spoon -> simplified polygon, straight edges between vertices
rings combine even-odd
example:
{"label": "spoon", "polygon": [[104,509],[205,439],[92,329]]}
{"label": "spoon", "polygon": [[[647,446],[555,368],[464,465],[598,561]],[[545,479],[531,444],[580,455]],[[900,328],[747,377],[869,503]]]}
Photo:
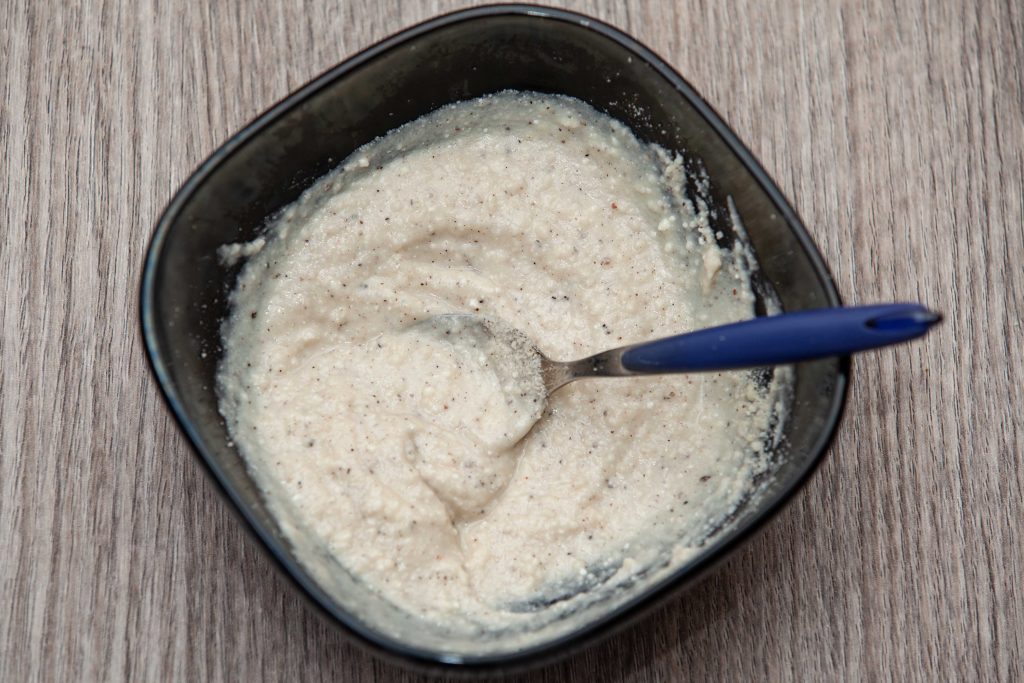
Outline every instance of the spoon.
{"label": "spoon", "polygon": [[941,315],[918,304],[898,303],[852,307],[823,308],[758,318],[611,349],[576,361],[560,362],[547,358],[523,332],[497,320],[470,314],[448,314],[431,317],[420,324],[454,341],[468,340],[487,355],[500,358],[503,375],[513,373],[512,381],[518,386],[530,386],[529,376],[539,370],[543,385],[533,383],[542,392],[541,401],[568,383],[586,377],[614,377],[728,370],[779,365],[831,356],[840,356],[907,341],[920,337],[941,320]]}

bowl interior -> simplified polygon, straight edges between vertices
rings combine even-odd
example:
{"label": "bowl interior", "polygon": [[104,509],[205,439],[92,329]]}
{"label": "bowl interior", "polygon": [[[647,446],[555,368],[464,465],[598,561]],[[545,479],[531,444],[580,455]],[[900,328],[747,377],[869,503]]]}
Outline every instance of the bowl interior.
{"label": "bowl interior", "polygon": [[775,465],[762,494],[744,508],[694,563],[667,579],[642,586],[616,606],[598,605],[585,609],[571,628],[549,629],[527,642],[517,638],[455,639],[417,626],[340,571],[314,576],[302,567],[265,507],[229,437],[217,406],[215,375],[221,352],[220,328],[238,269],[221,266],[215,252],[220,245],[254,239],[272,216],[363,143],[443,105],[510,88],[573,95],[626,123],[643,139],[683,152],[695,168],[704,167],[712,181],[709,196],[720,230],[733,234],[727,202],[732,201],[760,261],[762,278],[787,311],[838,304],[836,293],[819,256],[787,203],[715,114],[656,57],[618,32],[570,13],[522,8],[491,8],[461,12],[409,30],[338,66],[271,110],[218,150],[185,185],[163,216],[151,249],[143,286],[143,327],[154,369],[174,411],[213,474],[275,556],[321,606],[365,639],[393,653],[438,662],[495,663],[550,652],[609,625],[623,612],[634,611],[719,557],[789,496],[818,460],[836,423],[845,387],[845,362],[830,359],[796,366],[792,403],[784,431],[785,447],[775,454]]}

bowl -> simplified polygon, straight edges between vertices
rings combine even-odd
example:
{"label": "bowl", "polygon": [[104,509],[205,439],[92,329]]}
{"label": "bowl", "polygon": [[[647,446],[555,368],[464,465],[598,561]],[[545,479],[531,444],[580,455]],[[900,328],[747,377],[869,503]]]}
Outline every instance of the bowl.
{"label": "bowl", "polygon": [[685,587],[735,549],[788,501],[823,457],[843,410],[849,372],[849,358],[800,363],[795,368],[789,414],[783,428],[784,447],[776,450],[759,493],[710,539],[698,557],[669,574],[638,584],[616,603],[584,607],[572,620],[529,639],[455,639],[415,623],[340,569],[329,577],[314,576],[304,568],[268,511],[218,412],[215,375],[221,354],[220,328],[239,267],[224,267],[215,254],[221,245],[254,239],[272,216],[361,145],[442,105],[507,89],[569,94],[628,124],[640,138],[683,153],[691,170],[706,170],[711,186],[686,188],[713,206],[715,227],[734,237],[739,229],[732,218],[738,215],[761,265],[754,284],[762,299],[771,295],[788,311],[839,305],[838,294],[821,257],[791,206],[744,145],[693,88],[651,51],[612,27],[575,13],[523,4],[461,10],[410,28],[350,58],[292,94],[241,130],[205,161],[177,193],[158,222],[146,259],[141,291],[142,330],[151,366],[170,408],[206,468],[242,519],[304,595],[357,641],[386,656],[430,669],[504,670],[545,662],[609,633]]}

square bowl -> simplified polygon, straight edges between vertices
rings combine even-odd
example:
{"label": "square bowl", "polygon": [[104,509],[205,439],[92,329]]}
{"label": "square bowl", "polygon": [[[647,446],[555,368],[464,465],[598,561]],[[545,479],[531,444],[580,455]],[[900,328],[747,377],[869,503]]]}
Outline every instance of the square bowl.
{"label": "square bowl", "polygon": [[237,512],[302,593],[359,642],[384,655],[432,669],[488,670],[517,668],[558,657],[621,626],[684,587],[736,548],[789,500],[823,457],[841,416],[850,372],[848,357],[797,364],[782,439],[758,493],[709,539],[698,557],[674,570],[640,582],[612,603],[594,603],[528,638],[458,639],[416,623],[340,569],[330,578],[307,570],[269,512],[232,441],[218,409],[216,374],[221,354],[221,327],[240,266],[224,267],[215,255],[220,245],[253,240],[270,218],[364,143],[444,105],[508,89],[572,95],[627,124],[640,139],[683,154],[691,170],[707,171],[708,188],[686,188],[713,207],[713,227],[735,237],[734,216],[739,216],[760,265],[754,284],[788,311],[840,305],[836,289],[820,255],[792,208],[758,163],[710,106],[673,70],[649,50],[612,27],[572,12],[525,5],[504,5],[471,9],[443,16],[404,31],[348,59],[283,100],[226,142],[187,180],[160,218],[146,258],[141,291],[142,331],[151,366],[169,406],[208,471]]}

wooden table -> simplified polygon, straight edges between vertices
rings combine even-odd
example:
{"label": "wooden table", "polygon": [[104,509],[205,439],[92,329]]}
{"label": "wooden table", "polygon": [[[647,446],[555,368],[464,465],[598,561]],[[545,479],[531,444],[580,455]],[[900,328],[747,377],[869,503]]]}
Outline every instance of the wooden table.
{"label": "wooden table", "polygon": [[[845,421],[825,465],[779,519],[694,592],[609,642],[535,675],[537,680],[629,680],[1018,679],[1024,674],[1024,561],[1022,488],[1024,352],[1024,10],[1019,2],[674,1],[653,3],[594,0],[567,4],[624,28],[667,58],[719,109],[792,199],[825,253],[847,302],[919,299],[947,313],[947,323],[924,342],[860,357]],[[227,136],[291,90],[348,55],[412,23],[457,6],[456,2],[338,1],[166,3],[93,0],[80,7],[6,0],[0,13],[0,237],[0,320],[0,680],[46,679],[407,680],[415,678],[354,648],[302,603],[217,497],[167,413],[146,366],[137,328],[137,287],[142,259],[156,216],[188,173]]]}

